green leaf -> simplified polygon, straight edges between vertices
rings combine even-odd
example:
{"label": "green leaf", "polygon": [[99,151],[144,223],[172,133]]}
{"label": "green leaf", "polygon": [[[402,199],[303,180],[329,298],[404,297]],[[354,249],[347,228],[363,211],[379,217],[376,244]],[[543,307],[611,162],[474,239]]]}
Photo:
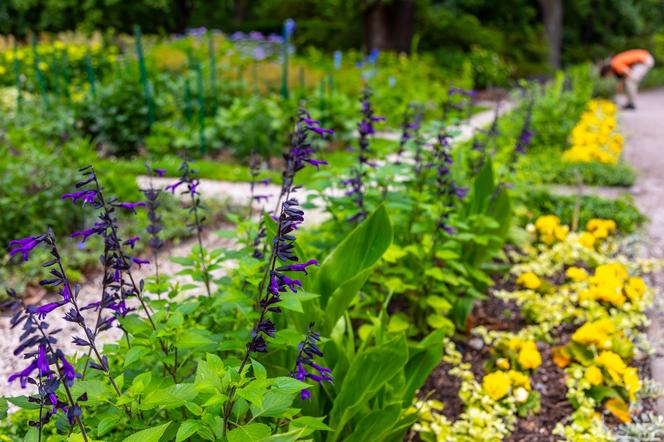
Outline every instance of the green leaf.
{"label": "green leaf", "polygon": [[370,348],[358,354],[352,363],[340,387],[338,395],[334,401],[332,411],[330,415],[330,426],[336,429],[335,434],[341,434],[345,426],[361,407],[365,407],[370,400],[378,391],[382,387],[403,369],[408,360],[408,351],[405,336],[402,335],[380,346]]}
{"label": "green leaf", "polygon": [[439,313],[445,314],[451,310],[452,306],[447,299],[437,295],[429,295],[426,299],[426,303],[435,310]]}
{"label": "green leaf", "polygon": [[249,402],[259,407],[263,406],[262,405],[262,401],[263,397],[267,391],[267,381],[251,380],[248,384],[241,388],[237,389],[237,395],[245,399]]}
{"label": "green leaf", "polygon": [[195,329],[187,329],[178,336],[175,345],[178,349],[194,349],[198,351],[206,351],[215,350],[218,344],[215,340],[210,337],[211,333],[207,330]]}
{"label": "green leaf", "polygon": [[398,420],[401,409],[400,404],[393,404],[380,410],[373,411],[365,416],[359,421],[351,435],[344,442],[362,442],[371,440],[376,441],[384,440],[382,436],[390,431],[390,430]]}
{"label": "green leaf", "polygon": [[313,292],[320,294],[321,307],[325,310],[326,328],[330,330],[345,311],[366,281],[373,267],[378,261],[391,244],[393,235],[392,226],[385,206],[381,205],[364,221],[351,232],[325,259],[317,273]]}
{"label": "green leaf", "polygon": [[139,360],[144,356],[148,355],[152,351],[146,347],[138,346],[134,346],[126,352],[125,358],[124,365],[125,368],[129,366],[133,363]]}
{"label": "green leaf", "polygon": [[445,335],[451,335],[454,331],[455,327],[453,322],[445,316],[438,314],[431,314],[426,317],[427,324],[431,327],[435,329],[440,329],[444,331]]}
{"label": "green leaf", "polygon": [[398,313],[392,316],[391,315],[388,325],[388,332],[393,333],[397,333],[408,330],[411,326],[410,322],[409,322],[407,317],[403,314]]}
{"label": "green leaf", "polygon": [[194,384],[177,384],[166,388],[161,389],[148,393],[141,405],[142,409],[146,410],[157,407],[163,407],[167,409],[179,407],[192,400],[199,394]]}
{"label": "green leaf", "polygon": [[404,370],[406,383],[401,398],[403,407],[409,407],[415,394],[422,386],[433,370],[439,363],[443,355],[443,344],[445,336],[454,332],[454,326],[450,323],[450,329],[446,330],[440,329],[431,333],[418,344],[409,347],[409,359]]}
{"label": "green leaf", "polygon": [[157,426],[140,431],[124,439],[123,442],[158,442],[169,426],[170,426],[171,422],[167,422],[167,423]]}
{"label": "green leaf", "polygon": [[180,442],[188,438],[197,432],[201,425],[198,421],[192,420],[188,420],[183,422],[178,429],[176,436],[176,442]]}
{"label": "green leaf", "polygon": [[253,359],[252,359],[251,363],[252,363],[253,372],[254,376],[257,380],[266,380],[267,378],[267,373],[265,367],[257,361]]}
{"label": "green leaf", "polygon": [[118,417],[106,417],[99,422],[97,428],[97,438],[101,437],[105,435],[110,431],[117,425],[119,421]]}
{"label": "green leaf", "polygon": [[268,391],[263,397],[261,406],[252,405],[251,410],[253,418],[264,417],[281,417],[291,405],[293,401],[293,395],[287,395],[283,393]]}
{"label": "green leaf", "polygon": [[315,431],[332,431],[332,429],[322,421],[326,418],[324,417],[302,416],[290,422],[290,428],[301,428],[310,430]]}
{"label": "green leaf", "polygon": [[308,384],[305,383],[291,377],[278,377],[272,379],[271,391],[276,392],[280,392],[284,394],[292,394],[299,393],[302,389],[308,388]]}
{"label": "green leaf", "polygon": [[0,420],[3,419],[5,419],[7,416],[8,406],[7,402],[4,398],[0,398]]}
{"label": "green leaf", "polygon": [[39,405],[28,401],[27,396],[18,396],[16,397],[12,397],[6,398],[7,401],[23,409],[32,410],[37,410],[41,407]]}
{"label": "green leaf", "polygon": [[269,426],[259,423],[250,423],[250,424],[237,427],[228,433],[228,442],[247,442],[258,441],[271,435],[271,430]]}
{"label": "green leaf", "polygon": [[38,442],[39,438],[39,433],[37,428],[35,427],[31,427],[26,433],[23,439],[23,442]]}

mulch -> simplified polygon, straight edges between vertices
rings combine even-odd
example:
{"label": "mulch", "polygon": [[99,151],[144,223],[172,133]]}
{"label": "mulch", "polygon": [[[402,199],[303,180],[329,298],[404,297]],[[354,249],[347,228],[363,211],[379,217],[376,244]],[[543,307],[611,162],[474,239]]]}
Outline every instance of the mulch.
{"label": "mulch", "polygon": [[[566,420],[575,410],[566,397],[565,372],[554,364],[552,357],[553,347],[567,343],[578,325],[572,324],[563,324],[553,331],[554,344],[538,343],[538,348],[542,357],[542,364],[531,377],[532,387],[540,393],[540,410],[525,417],[519,417],[511,434],[505,441],[510,442],[553,442],[560,439],[551,433],[559,422],[567,423]],[[525,326],[526,322],[515,303],[506,301],[490,296],[477,304],[469,318],[468,331],[474,327],[483,326],[491,330],[516,332]],[[431,374],[419,393],[420,399],[437,399],[445,405],[441,413],[451,421],[456,420],[465,408],[458,395],[461,385],[461,380],[448,374],[453,365],[442,362]],[[463,361],[471,364],[471,370],[480,383],[485,372],[484,367],[491,350],[486,346],[479,347],[468,335],[455,338],[455,344],[462,355]],[[650,369],[649,358],[633,361],[632,365],[637,367],[642,378],[650,378]],[[655,400],[644,400],[642,412],[655,412]],[[610,414],[605,414],[604,418],[608,427],[614,428],[621,423]],[[496,282],[503,288],[512,283],[504,280]]]}

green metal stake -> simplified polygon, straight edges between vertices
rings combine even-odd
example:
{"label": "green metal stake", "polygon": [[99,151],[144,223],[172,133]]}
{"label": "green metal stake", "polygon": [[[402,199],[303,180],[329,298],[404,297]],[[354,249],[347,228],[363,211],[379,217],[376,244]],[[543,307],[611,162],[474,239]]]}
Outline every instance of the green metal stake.
{"label": "green metal stake", "polygon": [[14,45],[13,52],[14,52],[13,63],[17,93],[17,113],[21,108],[23,99],[21,85],[21,79],[20,62],[18,58],[18,50],[16,41],[14,41]]}
{"label": "green metal stake", "polygon": [[322,122],[324,118],[325,106],[325,78],[322,78],[320,84],[319,106],[320,112],[320,119]]}
{"label": "green metal stake", "polygon": [[206,152],[206,148],[204,135],[205,125],[205,107],[204,90],[202,68],[200,62],[196,65],[197,77],[198,99],[199,113],[198,111],[199,122],[199,135],[200,151],[203,156]]}
{"label": "green metal stake", "polygon": [[217,106],[217,101],[216,96],[217,92],[216,83],[216,62],[214,45],[213,34],[211,30],[208,34],[208,44],[209,62],[210,66],[209,68],[211,96],[211,114],[214,115],[216,114]]}
{"label": "green metal stake", "polygon": [[90,54],[88,52],[85,57],[85,63],[87,75],[87,79],[90,86],[90,91],[94,99],[96,96],[96,80],[93,66]]}
{"label": "green metal stake", "polygon": [[61,87],[59,70],[59,66],[58,59],[56,51],[52,52],[52,76],[55,88],[57,102],[60,102],[61,98]]}
{"label": "green metal stake", "polygon": [[142,43],[141,27],[135,24],[134,28],[136,51],[139,65],[140,79],[143,86],[145,100],[148,110],[148,122],[150,127],[155,123],[155,114],[153,101],[144,58]]}
{"label": "green metal stake", "polygon": [[185,77],[185,85],[184,83],[185,90],[184,101],[185,99],[184,106],[184,114],[188,122],[191,123],[193,116],[193,109],[192,96],[190,84],[189,79]]}
{"label": "green metal stake", "polygon": [[48,108],[48,101],[47,90],[44,77],[39,67],[39,58],[37,50],[37,38],[35,33],[33,31],[32,36],[32,49],[33,53],[34,67],[35,75],[37,79],[39,89],[45,108]]}
{"label": "green metal stake", "polygon": [[61,69],[63,82],[64,94],[66,100],[69,101],[70,99],[70,89],[71,85],[70,80],[69,69],[68,54],[66,50],[64,50],[61,55],[60,61],[61,65]]}

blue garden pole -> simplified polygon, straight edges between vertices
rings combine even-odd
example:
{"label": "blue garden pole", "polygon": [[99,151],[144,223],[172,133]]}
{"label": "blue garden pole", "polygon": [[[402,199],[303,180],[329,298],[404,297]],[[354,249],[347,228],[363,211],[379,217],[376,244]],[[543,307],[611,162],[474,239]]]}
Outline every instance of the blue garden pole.
{"label": "blue garden pole", "polygon": [[283,97],[287,99],[289,97],[288,78],[289,45],[291,35],[295,28],[295,22],[291,19],[286,19],[283,24],[283,44],[282,79],[282,83],[281,92]]}

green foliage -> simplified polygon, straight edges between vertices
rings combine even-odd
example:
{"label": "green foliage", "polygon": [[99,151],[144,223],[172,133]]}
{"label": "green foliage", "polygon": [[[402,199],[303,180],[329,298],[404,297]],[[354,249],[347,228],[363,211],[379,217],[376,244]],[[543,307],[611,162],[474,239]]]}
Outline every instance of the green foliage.
{"label": "green foliage", "polygon": [[[644,215],[640,213],[629,196],[625,196],[614,200],[591,196],[582,196],[580,200],[579,225],[583,225],[592,218],[614,219],[620,231],[626,233],[634,232],[646,219]],[[546,214],[553,214],[559,217],[562,223],[571,225],[576,203],[576,197],[554,195],[544,190],[532,190],[524,193],[524,197],[520,198],[523,205],[517,212],[523,222],[535,220],[538,216]]]}

